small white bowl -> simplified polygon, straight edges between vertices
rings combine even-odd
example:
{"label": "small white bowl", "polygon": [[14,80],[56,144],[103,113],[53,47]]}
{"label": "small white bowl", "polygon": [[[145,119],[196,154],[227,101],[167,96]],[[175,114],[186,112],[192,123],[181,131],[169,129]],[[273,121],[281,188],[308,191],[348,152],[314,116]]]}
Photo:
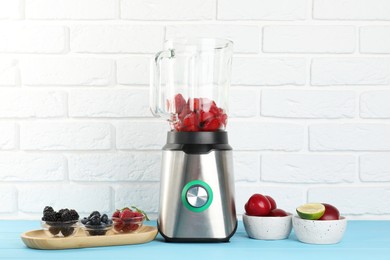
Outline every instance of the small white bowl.
{"label": "small white bowl", "polygon": [[245,229],[249,237],[256,239],[267,240],[273,240],[286,239],[290,234],[292,227],[292,214],[288,212],[288,216],[281,217],[259,216],[249,216],[245,214],[243,216],[243,221]]}
{"label": "small white bowl", "polygon": [[347,225],[347,221],[345,217],[342,217],[338,220],[309,220],[303,219],[298,216],[294,216],[292,221],[293,225],[294,231],[298,240],[304,243],[315,244],[335,244],[341,241],[346,230]]}

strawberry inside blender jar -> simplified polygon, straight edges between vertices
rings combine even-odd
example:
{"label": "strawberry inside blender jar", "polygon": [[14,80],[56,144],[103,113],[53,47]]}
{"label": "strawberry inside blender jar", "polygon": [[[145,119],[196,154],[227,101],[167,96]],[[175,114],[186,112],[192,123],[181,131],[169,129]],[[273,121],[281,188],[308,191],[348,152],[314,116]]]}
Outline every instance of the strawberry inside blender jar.
{"label": "strawberry inside blender jar", "polygon": [[216,105],[215,101],[211,100],[207,98],[190,98],[186,101],[181,93],[177,93],[171,103],[168,99],[168,108],[170,108],[170,104],[174,103],[172,109],[174,112],[170,120],[171,128],[177,131],[188,132],[211,131],[216,131],[221,130],[225,128],[227,123],[227,115],[224,110]]}

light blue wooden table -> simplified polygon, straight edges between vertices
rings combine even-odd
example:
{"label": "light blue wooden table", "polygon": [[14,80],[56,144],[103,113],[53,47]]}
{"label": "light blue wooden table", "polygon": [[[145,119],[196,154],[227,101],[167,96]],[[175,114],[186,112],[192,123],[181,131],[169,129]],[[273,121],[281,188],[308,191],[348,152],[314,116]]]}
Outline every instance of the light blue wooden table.
{"label": "light blue wooden table", "polygon": [[[229,243],[165,243],[159,234],[154,241],[145,244],[109,247],[102,247],[79,249],[57,250],[39,250],[27,248],[20,238],[21,233],[29,230],[40,229],[39,221],[8,221],[2,220],[0,224],[0,259],[113,259],[117,260],[132,259],[142,260],[147,259],[234,259],[298,259],[302,260],[331,259],[368,259],[372,260],[381,259],[390,259],[390,221],[349,221],[346,233],[342,242],[334,245],[313,245],[301,243],[297,240],[293,232],[287,240],[267,241],[249,239],[246,234],[241,221],[238,225],[238,230]],[[155,226],[156,222],[150,222],[146,224]]]}

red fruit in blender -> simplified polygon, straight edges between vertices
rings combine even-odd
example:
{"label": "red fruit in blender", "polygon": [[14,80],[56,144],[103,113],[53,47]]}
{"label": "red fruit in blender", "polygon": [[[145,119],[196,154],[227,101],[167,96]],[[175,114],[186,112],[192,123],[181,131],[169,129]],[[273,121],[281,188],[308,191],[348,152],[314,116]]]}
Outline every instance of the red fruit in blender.
{"label": "red fruit in blender", "polygon": [[209,112],[210,108],[214,102],[207,98],[199,98],[199,109],[205,112]]}
{"label": "red fruit in blender", "polygon": [[209,112],[214,113],[212,114],[216,115],[220,114],[220,111],[224,111],[222,109],[218,108],[215,102],[213,100],[209,109]]}
{"label": "red fruit in blender", "polygon": [[[172,128],[176,131],[184,131],[188,132],[205,131],[218,131],[222,126],[225,127],[227,123],[227,116],[223,109],[218,107],[214,101],[207,98],[189,98],[187,102],[185,101],[183,96],[180,93],[175,95],[175,105],[176,111],[172,111],[175,115],[172,116],[171,120],[171,124]],[[167,104],[169,110],[171,105],[169,101]]]}
{"label": "red fruit in blender", "polygon": [[[180,93],[175,95],[175,107],[176,111],[174,111],[178,114],[180,114],[181,113],[183,109],[186,104],[186,102],[182,95]],[[168,107],[169,109],[169,106]]]}
{"label": "red fruit in blender", "polygon": [[210,112],[205,112],[202,110],[198,112],[199,123],[200,121],[201,123],[211,119],[214,118],[214,114]]}
{"label": "red fruit in blender", "polygon": [[183,126],[189,131],[193,130],[194,131],[199,131],[197,130],[198,126],[198,121],[195,112],[191,112],[191,113],[185,116],[183,120]]}
{"label": "red fruit in blender", "polygon": [[213,118],[209,120],[205,122],[204,122],[202,130],[205,131],[215,131],[219,129],[221,124],[218,118]]}
{"label": "red fruit in blender", "polygon": [[222,124],[226,127],[227,121],[227,115],[225,114],[223,114],[219,116],[219,119]]}
{"label": "red fruit in blender", "polygon": [[193,98],[188,99],[188,104],[191,110],[194,111],[198,111],[200,109],[199,98]]}

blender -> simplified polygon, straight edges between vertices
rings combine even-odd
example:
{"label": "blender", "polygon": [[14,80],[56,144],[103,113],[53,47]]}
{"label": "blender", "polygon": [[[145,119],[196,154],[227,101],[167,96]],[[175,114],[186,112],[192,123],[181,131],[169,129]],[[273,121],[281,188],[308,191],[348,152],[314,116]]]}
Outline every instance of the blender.
{"label": "blender", "polygon": [[167,242],[228,242],[235,232],[237,227],[237,220],[235,206],[232,149],[228,142],[228,136],[226,130],[227,120],[233,45],[230,40],[198,38],[200,39],[181,39],[169,40],[165,42],[163,51],[157,53],[152,63],[151,80],[150,106],[154,116],[163,118],[169,122],[170,129],[167,133],[166,145],[162,149],[162,157],[159,213],[157,223],[159,231]]}

